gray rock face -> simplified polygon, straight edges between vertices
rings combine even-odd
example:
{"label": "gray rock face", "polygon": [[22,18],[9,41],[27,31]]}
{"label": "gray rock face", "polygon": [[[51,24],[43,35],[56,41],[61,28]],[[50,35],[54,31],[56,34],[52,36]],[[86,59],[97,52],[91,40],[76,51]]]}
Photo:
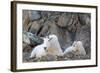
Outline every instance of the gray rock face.
{"label": "gray rock face", "polygon": [[32,21],[36,20],[40,18],[40,13],[39,15],[38,11],[25,10],[23,10],[23,27],[24,25],[23,29],[24,31],[28,31],[30,26],[31,21]]}
{"label": "gray rock face", "polygon": [[40,14],[36,11],[30,11],[29,13],[29,17],[30,21],[36,20],[40,18]]}
{"label": "gray rock face", "polygon": [[50,26],[51,23],[47,21],[43,23],[45,24],[42,25],[41,31],[37,34],[40,36],[44,36],[42,37],[46,36],[49,30]]}
{"label": "gray rock face", "polygon": [[30,45],[33,46],[38,45],[43,43],[43,39],[40,37],[36,35],[31,33],[32,32],[23,32],[23,47],[28,46],[26,45]]}
{"label": "gray rock face", "polygon": [[74,40],[81,40],[85,48],[87,54],[90,54],[91,52],[90,53],[91,49],[91,18],[90,14],[79,14],[79,19],[81,26],[79,30],[78,29],[78,33],[77,31],[76,34],[75,38],[77,38]]}
{"label": "gray rock face", "polygon": [[66,27],[70,25],[70,21],[72,21],[72,14],[70,13],[64,13],[60,15],[58,21],[58,25],[61,27]]}
{"label": "gray rock face", "polygon": [[76,39],[74,40],[81,40],[85,48],[87,54],[91,53],[90,52],[90,48],[91,44],[90,45],[91,40],[91,36],[90,27],[89,27],[86,25],[84,25],[84,27],[83,25],[78,33],[76,33]]}
{"label": "gray rock face", "polygon": [[[91,51],[91,14],[87,13],[78,13],[64,12],[60,12],[44,11],[32,11],[28,10],[30,11],[24,11],[23,14],[23,28],[24,28],[23,30],[30,32],[34,34],[36,34],[37,37],[44,37],[50,34],[55,34],[58,38],[60,44],[63,51],[68,47],[72,45],[73,42],[77,40],[78,41],[82,41],[82,42],[87,54],[87,57],[84,57],[85,59],[87,58],[88,60],[91,56],[90,57]],[[67,58],[65,57],[66,59],[63,58],[63,60],[74,59],[76,58],[73,56],[69,57],[71,58]],[[82,58],[80,57],[77,58],[79,59],[83,59],[83,56]],[[49,59],[51,60],[52,56],[51,55]],[[46,59],[47,61],[47,58]]]}
{"label": "gray rock face", "polygon": [[40,28],[42,26],[36,21],[32,22],[31,23],[29,31],[30,32],[34,34],[36,34]]}
{"label": "gray rock face", "polygon": [[23,27],[24,25],[23,29],[24,31],[28,31],[28,27],[29,29],[28,25],[30,20],[29,19],[29,11],[25,10],[27,11],[23,11]]}
{"label": "gray rock face", "polygon": [[90,23],[91,19],[91,15],[89,14],[80,14],[78,15],[79,17],[80,22],[82,25],[86,25],[90,26],[91,22]]}

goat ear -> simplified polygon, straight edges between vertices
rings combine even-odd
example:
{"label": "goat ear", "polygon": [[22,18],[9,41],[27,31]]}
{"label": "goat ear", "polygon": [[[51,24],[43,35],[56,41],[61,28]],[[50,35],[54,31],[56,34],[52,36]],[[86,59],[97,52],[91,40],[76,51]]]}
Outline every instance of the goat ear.
{"label": "goat ear", "polygon": [[78,41],[74,41],[72,45],[75,46],[77,42]]}
{"label": "goat ear", "polygon": [[48,37],[51,33],[49,30],[47,33],[47,35]]}
{"label": "goat ear", "polygon": [[47,36],[45,37],[49,39],[49,36]]}
{"label": "goat ear", "polygon": [[52,40],[54,38],[50,38],[48,41]]}

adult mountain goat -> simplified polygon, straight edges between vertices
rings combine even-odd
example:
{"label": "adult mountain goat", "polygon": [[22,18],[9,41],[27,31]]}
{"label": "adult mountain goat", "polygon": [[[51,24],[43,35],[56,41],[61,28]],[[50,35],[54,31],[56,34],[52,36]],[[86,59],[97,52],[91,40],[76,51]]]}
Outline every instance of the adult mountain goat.
{"label": "adult mountain goat", "polygon": [[63,56],[63,53],[59,43],[58,39],[56,35],[50,35],[48,36],[44,38],[43,37],[44,43],[40,45],[39,45],[32,49],[34,50],[31,52],[31,54],[30,58],[34,57],[39,58],[43,57],[41,56],[46,56],[47,54],[55,56]]}
{"label": "adult mountain goat", "polygon": [[63,52],[59,43],[58,38],[56,35],[52,34],[48,36],[49,40],[47,44],[47,50],[46,48],[47,53],[55,56],[63,56]]}

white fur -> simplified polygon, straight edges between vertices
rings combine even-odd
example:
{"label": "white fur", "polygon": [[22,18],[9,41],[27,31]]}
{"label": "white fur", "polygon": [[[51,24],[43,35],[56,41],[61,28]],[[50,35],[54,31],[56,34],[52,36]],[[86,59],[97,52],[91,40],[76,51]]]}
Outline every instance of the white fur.
{"label": "white fur", "polygon": [[72,46],[69,47],[65,50],[63,54],[64,54],[64,55],[69,53],[73,51],[74,47]]}
{"label": "white fur", "polygon": [[[48,36],[49,38],[49,44],[48,42],[49,45],[47,47],[47,52],[50,54],[58,56],[62,56],[63,54],[63,52],[60,46],[58,39],[56,35],[50,35]],[[50,41],[50,39],[51,39],[51,40]]]}
{"label": "white fur", "polygon": [[38,58],[42,58],[41,57],[46,55],[46,53],[43,47],[45,46],[42,45],[38,45],[40,46],[36,46],[33,50],[31,54],[30,58],[34,57]]}
{"label": "white fur", "polygon": [[70,52],[73,52],[78,55],[86,55],[86,52],[81,41],[75,41],[72,46],[68,47],[64,52],[63,54],[66,54]]}
{"label": "white fur", "polygon": [[[47,37],[42,39],[44,40],[44,43],[40,45],[39,45],[32,49],[34,50],[31,52],[31,54],[30,58],[34,57],[39,58],[43,57],[41,56],[46,56],[47,54],[55,56],[63,56],[63,53],[59,43],[58,39],[56,35],[49,35],[47,39]],[[47,47],[46,48],[46,49],[43,48]]]}
{"label": "white fur", "polygon": [[83,46],[82,42],[81,41],[77,41],[76,47],[78,51],[79,49],[79,54],[82,55],[86,55],[86,52],[84,47]]}
{"label": "white fur", "polygon": [[33,47],[33,51],[31,53],[30,58],[37,57],[35,58],[40,58],[44,56],[46,56],[46,52],[44,48],[47,47],[47,44],[46,44],[48,40],[47,38],[42,38],[44,39],[44,43],[35,47],[34,49]]}

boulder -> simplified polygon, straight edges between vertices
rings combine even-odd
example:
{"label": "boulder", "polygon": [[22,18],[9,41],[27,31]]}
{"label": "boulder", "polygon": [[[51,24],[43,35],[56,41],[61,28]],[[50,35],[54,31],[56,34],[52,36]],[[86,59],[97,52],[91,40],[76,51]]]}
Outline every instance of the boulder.
{"label": "boulder", "polygon": [[43,43],[43,39],[40,37],[36,35],[31,33],[32,32],[26,32],[27,37],[30,39],[30,43],[31,47],[33,44],[33,46],[38,45]]}
{"label": "boulder", "polygon": [[43,25],[40,32],[39,31],[38,36],[43,37],[47,35],[49,29],[49,25]]}
{"label": "boulder", "polygon": [[89,13],[85,14],[87,13],[82,13],[77,16],[79,16],[79,20],[82,25],[86,25],[90,26],[91,22],[89,21],[91,21],[91,17]]}
{"label": "boulder", "polygon": [[72,14],[70,13],[63,13],[63,14],[59,16],[58,22],[58,26],[63,27],[67,27],[68,26],[70,21],[72,21]]}
{"label": "boulder", "polygon": [[37,33],[39,30],[41,26],[37,21],[33,21],[35,22],[31,22],[31,27],[30,25],[29,32],[30,32],[34,34],[38,34]]}
{"label": "boulder", "polygon": [[28,31],[28,25],[30,20],[29,19],[29,11],[25,10],[23,10],[23,23],[22,21],[23,25],[23,29],[24,31]]}
{"label": "boulder", "polygon": [[76,35],[75,40],[79,40],[82,41],[82,42],[87,54],[90,54],[91,48],[91,34],[90,30],[91,32],[90,26],[89,28],[86,24],[85,26],[82,26],[79,32],[76,33]]}
{"label": "boulder", "polygon": [[29,20],[32,21],[39,19],[41,17],[38,11],[29,11]]}

